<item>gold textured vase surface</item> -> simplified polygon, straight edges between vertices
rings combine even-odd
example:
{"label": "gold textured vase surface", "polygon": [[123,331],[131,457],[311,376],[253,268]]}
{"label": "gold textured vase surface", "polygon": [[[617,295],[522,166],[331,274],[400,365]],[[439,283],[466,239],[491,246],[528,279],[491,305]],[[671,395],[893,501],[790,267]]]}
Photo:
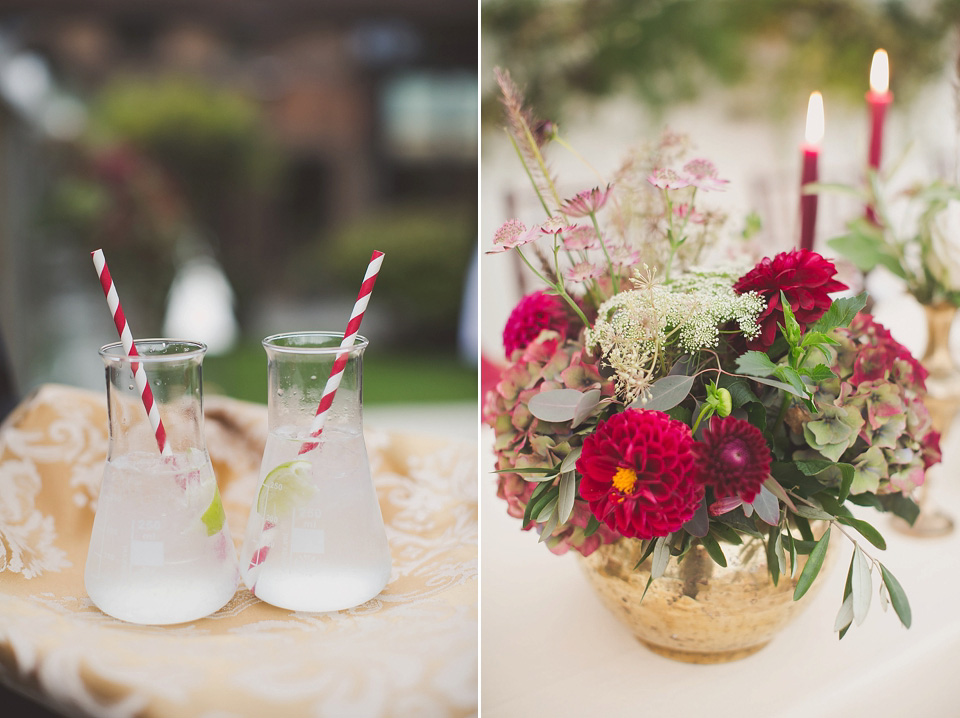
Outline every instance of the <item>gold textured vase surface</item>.
{"label": "gold textured vase surface", "polygon": [[[671,556],[664,576],[653,581],[643,597],[651,567],[651,558],[635,568],[641,555],[641,541],[634,539],[623,539],[600,547],[588,557],[581,557],[583,569],[604,603],[650,650],[672,659],[693,663],[719,663],[741,659],[761,649],[808,603],[820,580],[798,602],[792,599],[797,580],[807,557],[799,556],[795,579],[783,575],[775,587],[768,572],[763,541],[748,538],[742,546],[722,544],[728,567],[717,565],[700,545],[693,547],[679,563]],[[827,569],[832,551],[828,551],[822,573]]]}
{"label": "gold textured vase surface", "polygon": [[921,363],[929,373],[926,383],[927,392],[924,398],[924,402],[928,409],[935,429],[945,436],[948,432],[960,406],[960,373],[952,357],[949,344],[949,334],[958,309],[954,305],[943,302],[931,305],[924,305],[928,326],[928,344]]}

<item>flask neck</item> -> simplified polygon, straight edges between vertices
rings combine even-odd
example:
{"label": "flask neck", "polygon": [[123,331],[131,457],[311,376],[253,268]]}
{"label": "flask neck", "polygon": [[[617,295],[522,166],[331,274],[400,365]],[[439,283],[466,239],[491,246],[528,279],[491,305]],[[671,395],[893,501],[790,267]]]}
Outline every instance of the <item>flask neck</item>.
{"label": "flask neck", "polygon": [[[366,340],[359,341],[351,347],[341,348],[342,334],[312,332],[271,336],[263,342],[268,357],[268,411],[270,432],[306,439],[311,432],[319,406],[329,402],[332,393],[332,401],[323,418],[324,430],[334,430],[353,433],[362,431],[362,376],[363,353],[367,344]],[[337,377],[331,381],[332,372]]]}
{"label": "flask neck", "polygon": [[[145,340],[136,342],[139,357],[127,357],[120,344],[108,345],[99,352],[104,362],[108,403],[109,433],[108,459],[130,453],[157,453],[161,448],[156,427],[148,414],[151,399],[162,427],[163,440],[174,455],[195,450],[206,452],[203,426],[202,361],[206,348],[200,343],[161,340]],[[149,399],[145,399],[136,375],[139,367],[149,387]]]}

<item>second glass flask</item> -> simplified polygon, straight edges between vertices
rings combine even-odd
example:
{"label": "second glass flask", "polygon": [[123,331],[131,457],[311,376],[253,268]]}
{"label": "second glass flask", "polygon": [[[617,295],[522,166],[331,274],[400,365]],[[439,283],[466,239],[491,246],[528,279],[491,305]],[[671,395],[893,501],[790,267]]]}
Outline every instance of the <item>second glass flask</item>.
{"label": "second glass flask", "polygon": [[[362,355],[369,342],[360,336],[352,347],[340,349],[342,334],[327,332],[298,332],[270,336],[262,341],[268,357],[268,436],[240,558],[243,582],[260,600],[285,609],[312,612],[335,611],[359,605],[376,596],[390,579],[391,559],[381,512],[372,480],[363,434],[362,413]],[[344,351],[347,357],[344,373],[318,439],[310,438],[311,427],[335,358]]]}

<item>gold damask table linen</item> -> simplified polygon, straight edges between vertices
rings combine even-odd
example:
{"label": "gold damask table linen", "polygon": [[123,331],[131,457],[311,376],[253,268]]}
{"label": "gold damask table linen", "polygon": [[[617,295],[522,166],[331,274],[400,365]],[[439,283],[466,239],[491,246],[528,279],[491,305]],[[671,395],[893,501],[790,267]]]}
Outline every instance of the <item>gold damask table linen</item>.
{"label": "gold damask table linen", "polygon": [[[82,716],[176,718],[403,716],[423,718],[477,714],[477,452],[473,444],[420,435],[367,431],[367,447],[393,558],[391,581],[379,596],[352,610],[315,614],[293,612],[264,604],[242,586],[224,608],[208,618],[176,626],[148,627],[123,623],[100,612],[84,592],[83,570],[107,445],[106,396],[58,385],[45,385],[20,405],[0,428],[0,680],[59,711]],[[205,400],[207,441],[234,541],[242,540],[267,429],[266,407],[213,396]]]}

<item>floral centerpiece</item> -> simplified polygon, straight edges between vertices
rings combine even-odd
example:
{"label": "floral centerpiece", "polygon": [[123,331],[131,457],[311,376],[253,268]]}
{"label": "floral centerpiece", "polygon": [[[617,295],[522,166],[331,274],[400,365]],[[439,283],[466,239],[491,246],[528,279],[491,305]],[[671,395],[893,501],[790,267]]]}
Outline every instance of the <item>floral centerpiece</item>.
{"label": "floral centerpiece", "polygon": [[632,153],[610,183],[564,198],[548,168],[544,152],[550,143],[566,144],[553,126],[533,120],[509,74],[498,72],[512,139],[547,217],[531,228],[512,218],[494,236],[492,253],[515,252],[545,286],[521,299],[508,318],[502,337],[508,364],[484,403],[484,420],[494,429],[499,491],[508,511],[557,555],[572,549],[586,556],[613,542],[639,541],[639,563],[651,562],[646,588],[664,573],[669,558],[682,562],[696,548],[722,567],[736,545],[760,541],[773,585],[787,576],[795,582],[794,599],[804,596],[822,567],[831,534],[842,533],[854,548],[836,628],[841,637],[867,614],[875,587],[906,627],[911,623],[910,605],[899,582],[874,555],[886,545],[879,531],[852,510],[857,506],[892,512],[912,522],[918,510],[910,492],[923,483],[926,469],[940,458],[939,439],[922,400],[926,370],[863,309],[867,296],[836,296],[845,289],[832,263],[812,250],[791,251],[737,266],[738,252],[717,256],[718,237],[725,217],[701,206],[704,195],[724,188],[714,164],[702,159],[685,160],[686,142],[670,133],[644,152]]}

